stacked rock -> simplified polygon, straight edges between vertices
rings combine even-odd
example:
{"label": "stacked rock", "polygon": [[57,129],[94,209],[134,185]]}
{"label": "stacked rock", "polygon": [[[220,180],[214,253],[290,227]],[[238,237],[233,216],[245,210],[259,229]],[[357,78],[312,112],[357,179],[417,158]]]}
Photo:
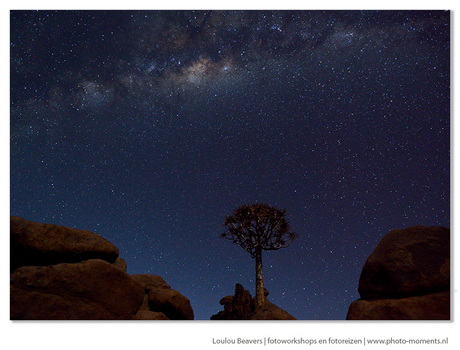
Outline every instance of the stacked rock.
{"label": "stacked rock", "polygon": [[[224,310],[219,312],[211,317],[211,320],[295,320],[295,318],[287,312],[266,299],[264,304],[259,310],[255,310],[255,300],[251,296],[250,292],[244,288],[241,284],[237,283],[235,287],[235,294],[224,297],[220,300],[220,304],[224,306]],[[266,298],[269,294],[269,292],[265,288],[264,292]]]}
{"label": "stacked rock", "polygon": [[359,282],[359,291],[361,298],[350,305],[347,320],[450,320],[450,230],[443,227],[414,226],[406,229],[390,231],[379,243],[364,265]]}
{"label": "stacked rock", "polygon": [[[36,223],[17,217],[12,216],[10,220],[10,319],[15,320],[136,320],[194,319],[193,311],[187,298],[171,288],[158,276],[148,275],[143,279],[128,275],[126,262],[119,257],[119,251],[117,247],[99,235],[93,232],[49,224]],[[153,301],[143,308],[146,290],[144,280],[148,278],[161,282],[162,287],[148,290]]]}

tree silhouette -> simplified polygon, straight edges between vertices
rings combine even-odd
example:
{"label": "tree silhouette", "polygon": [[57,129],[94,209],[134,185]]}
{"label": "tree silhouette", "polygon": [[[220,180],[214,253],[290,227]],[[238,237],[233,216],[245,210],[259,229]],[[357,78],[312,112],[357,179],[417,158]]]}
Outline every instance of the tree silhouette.
{"label": "tree silhouette", "polygon": [[224,223],[227,229],[221,236],[239,245],[245,250],[250,253],[252,258],[255,258],[256,266],[256,310],[260,309],[263,305],[265,301],[263,277],[262,264],[262,250],[277,250],[283,248],[288,247],[297,236],[291,229],[286,217],[286,211],[261,203],[262,204],[243,205],[234,210],[233,214],[226,216]]}

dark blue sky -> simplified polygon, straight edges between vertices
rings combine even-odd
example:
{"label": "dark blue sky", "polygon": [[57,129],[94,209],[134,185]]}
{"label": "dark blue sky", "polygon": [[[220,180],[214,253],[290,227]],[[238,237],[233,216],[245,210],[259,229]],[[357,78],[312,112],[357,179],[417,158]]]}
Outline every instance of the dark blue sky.
{"label": "dark blue sky", "polygon": [[233,293],[235,283],[240,283],[254,295],[255,263],[248,253],[218,236],[224,230],[223,219],[239,205],[264,202],[287,210],[292,227],[301,236],[289,248],[264,254],[264,277],[270,300],[301,320],[345,319],[349,304],[359,298],[357,287],[361,267],[380,239],[391,229],[419,225],[439,225],[450,227],[450,12],[435,11],[11,11],[11,201],[11,214],[33,220],[95,231],[120,247],[120,256],[127,261],[129,273],[148,273],[160,275],[172,286],[190,299],[197,319],[206,319],[223,309],[218,300]]}

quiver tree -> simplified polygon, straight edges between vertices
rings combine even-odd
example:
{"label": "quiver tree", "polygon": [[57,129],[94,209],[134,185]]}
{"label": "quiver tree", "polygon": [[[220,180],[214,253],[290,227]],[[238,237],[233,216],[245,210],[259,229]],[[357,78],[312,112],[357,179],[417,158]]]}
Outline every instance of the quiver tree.
{"label": "quiver tree", "polygon": [[286,211],[261,203],[262,204],[243,205],[234,210],[233,214],[226,216],[224,223],[226,230],[220,237],[228,239],[237,244],[250,253],[252,258],[255,258],[256,266],[256,310],[260,309],[265,302],[262,263],[262,250],[277,250],[283,248],[288,247],[297,236],[291,229],[286,217]]}

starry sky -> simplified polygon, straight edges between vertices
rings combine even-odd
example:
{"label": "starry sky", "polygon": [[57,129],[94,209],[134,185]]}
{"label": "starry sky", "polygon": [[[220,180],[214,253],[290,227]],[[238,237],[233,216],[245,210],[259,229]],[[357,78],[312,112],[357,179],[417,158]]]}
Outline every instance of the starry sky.
{"label": "starry sky", "polygon": [[350,303],[360,297],[357,290],[361,267],[382,237],[391,229],[420,225],[450,225],[450,11],[218,11],[10,11],[10,213],[34,221],[58,224],[97,232],[119,247],[130,274],[145,273],[160,275],[174,288],[190,299],[197,320],[206,320],[223,309],[218,300],[233,293],[235,284],[240,283],[254,295],[255,261],[241,248],[219,237],[225,217],[239,205],[263,202],[286,210],[292,227],[300,237],[288,248],[263,254],[265,287],[270,291],[269,300],[302,320],[344,320]]}

